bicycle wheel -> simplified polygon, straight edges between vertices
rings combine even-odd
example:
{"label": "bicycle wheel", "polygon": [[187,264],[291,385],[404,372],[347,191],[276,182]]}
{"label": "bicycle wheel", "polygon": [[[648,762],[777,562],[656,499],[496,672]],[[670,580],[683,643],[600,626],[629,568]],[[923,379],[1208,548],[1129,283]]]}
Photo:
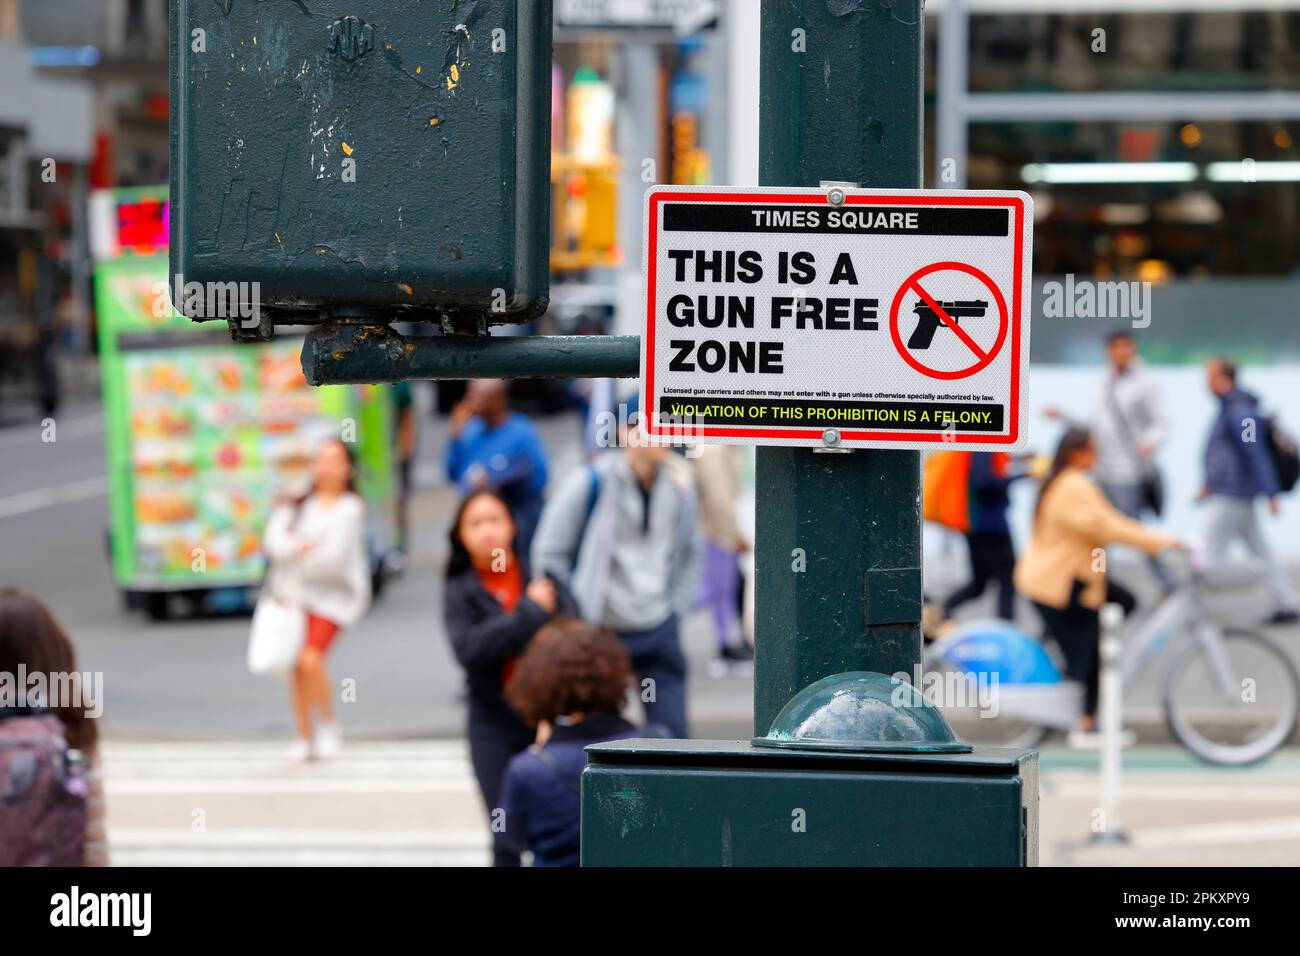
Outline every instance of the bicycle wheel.
{"label": "bicycle wheel", "polygon": [[1224,630],[1222,637],[1223,651],[1229,666],[1231,680],[1239,682],[1227,695],[1219,685],[1210,657],[1199,642],[1192,644],[1178,656],[1165,678],[1164,703],[1169,729],[1175,738],[1201,759],[1218,765],[1246,765],[1264,760],[1292,736],[1300,707],[1300,678],[1287,653],[1261,634],[1239,630]]}

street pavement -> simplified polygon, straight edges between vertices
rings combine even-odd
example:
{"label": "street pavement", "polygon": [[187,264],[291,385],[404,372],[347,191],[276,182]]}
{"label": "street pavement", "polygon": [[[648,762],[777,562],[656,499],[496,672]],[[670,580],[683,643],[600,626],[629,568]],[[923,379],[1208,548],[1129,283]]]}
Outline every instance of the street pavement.
{"label": "street pavement", "polygon": [[1055,746],[1045,747],[1041,757],[1040,806],[1040,864],[1046,866],[1300,866],[1300,755],[1291,747],[1258,766],[1246,768],[1215,768],[1201,764],[1176,745],[1144,745],[1125,751],[1118,821],[1111,817],[1102,835],[1122,840],[1098,840],[1101,802],[1097,755]]}

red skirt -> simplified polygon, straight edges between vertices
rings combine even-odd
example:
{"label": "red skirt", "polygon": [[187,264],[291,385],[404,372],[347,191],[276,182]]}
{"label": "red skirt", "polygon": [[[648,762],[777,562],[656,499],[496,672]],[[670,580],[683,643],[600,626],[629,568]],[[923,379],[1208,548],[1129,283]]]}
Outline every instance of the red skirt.
{"label": "red skirt", "polygon": [[307,618],[307,632],[304,647],[313,649],[323,656],[328,650],[340,630],[339,625],[329,619],[308,613]]}

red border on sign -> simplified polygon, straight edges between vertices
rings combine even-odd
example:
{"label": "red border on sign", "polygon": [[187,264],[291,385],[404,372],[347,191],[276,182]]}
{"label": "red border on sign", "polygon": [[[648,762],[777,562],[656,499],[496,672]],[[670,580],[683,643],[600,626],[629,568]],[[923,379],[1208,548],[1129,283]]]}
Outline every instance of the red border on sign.
{"label": "red border on sign", "polygon": [[[1001,291],[987,274],[970,265],[955,261],[942,261],[918,270],[906,279],[892,300],[889,319],[890,335],[896,349],[907,364],[920,373],[929,377],[949,381],[963,378],[981,371],[994,361],[1004,343],[1008,328],[1008,309]],[[975,364],[964,369],[945,371],[930,368],[912,355],[902,341],[899,326],[899,308],[903,298],[910,288],[914,286],[920,291],[919,279],[939,271],[958,271],[977,279],[991,291],[999,311],[999,331],[994,343]],[[944,324],[949,324],[949,319],[944,315]]]}
{"label": "red border on sign", "polygon": [[[1021,287],[1023,260],[1024,203],[1017,197],[998,197],[849,194],[844,201],[852,205],[1002,206],[1014,209],[1015,221],[1011,325],[1012,347],[1011,368],[1010,429],[1007,435],[963,435],[958,439],[963,443],[1010,445],[1017,441],[1019,428],[1020,385],[1019,376],[1021,337]],[[647,251],[647,311],[644,337],[646,352],[646,385],[641,406],[652,414],[643,417],[646,434],[656,437],[680,437],[682,432],[652,428],[655,417],[654,363],[655,291],[660,204],[664,202],[710,202],[828,204],[825,195],[798,193],[714,193],[703,191],[657,192],[649,197]],[[824,429],[732,428],[701,425],[696,433],[704,437],[757,438],[766,437],[820,441]],[[882,440],[944,443],[945,432],[841,430],[841,437],[847,441]]]}

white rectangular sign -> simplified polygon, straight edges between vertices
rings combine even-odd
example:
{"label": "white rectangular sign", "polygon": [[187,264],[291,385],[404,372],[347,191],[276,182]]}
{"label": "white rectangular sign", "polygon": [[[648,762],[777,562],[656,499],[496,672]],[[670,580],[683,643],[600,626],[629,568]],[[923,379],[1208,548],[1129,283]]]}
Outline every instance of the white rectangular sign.
{"label": "white rectangular sign", "polygon": [[742,188],[663,186],[647,192],[643,265],[646,296],[641,362],[643,425],[650,436],[735,444],[993,450],[1024,446],[1032,252],[1032,200],[1025,192],[803,188]]}

